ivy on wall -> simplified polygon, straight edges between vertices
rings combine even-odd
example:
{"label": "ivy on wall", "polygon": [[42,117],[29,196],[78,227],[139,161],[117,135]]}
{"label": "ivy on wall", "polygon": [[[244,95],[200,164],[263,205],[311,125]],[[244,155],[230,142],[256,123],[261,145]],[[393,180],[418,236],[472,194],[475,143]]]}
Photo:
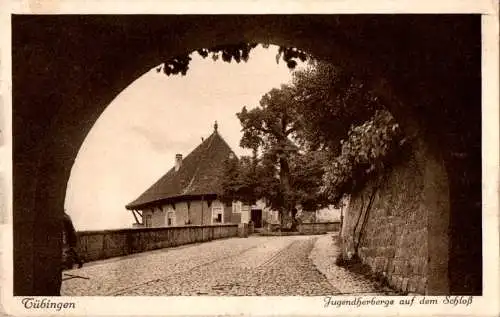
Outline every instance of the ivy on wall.
{"label": "ivy on wall", "polygon": [[330,198],[333,202],[338,204],[343,196],[357,191],[361,189],[369,178],[381,172],[394,161],[394,160],[401,152],[406,140],[398,124],[388,110],[377,110],[371,119],[360,125],[351,127],[348,133],[347,139],[341,141],[341,153],[325,166],[324,183],[323,190]]}

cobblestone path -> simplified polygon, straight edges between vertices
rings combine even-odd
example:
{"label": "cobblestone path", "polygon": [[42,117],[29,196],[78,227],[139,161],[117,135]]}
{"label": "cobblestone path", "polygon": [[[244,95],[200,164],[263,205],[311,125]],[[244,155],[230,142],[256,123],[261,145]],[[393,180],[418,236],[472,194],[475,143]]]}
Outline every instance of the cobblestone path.
{"label": "cobblestone path", "polygon": [[322,272],[329,282],[337,288],[342,295],[378,295],[382,296],[393,295],[397,295],[397,293],[386,287],[382,287],[376,283],[367,279],[366,277],[352,272],[345,268],[335,265],[336,257],[340,255],[340,249],[335,241],[337,238],[337,234],[322,235],[317,239],[314,247],[309,256],[317,269]]}
{"label": "cobblestone path", "polygon": [[213,295],[217,296],[260,295],[266,296],[307,295],[316,296],[337,294],[341,292],[318,270],[314,262],[318,256],[312,258],[311,253],[319,236],[258,237],[253,236],[248,238],[237,238],[213,241],[201,244],[152,251],[125,257],[89,263],[82,268],[64,272],[68,278],[68,274],[86,278],[71,278],[64,281],[61,293],[65,296],[119,296],[142,295],[146,296],[157,295],[173,296],[184,295]]}

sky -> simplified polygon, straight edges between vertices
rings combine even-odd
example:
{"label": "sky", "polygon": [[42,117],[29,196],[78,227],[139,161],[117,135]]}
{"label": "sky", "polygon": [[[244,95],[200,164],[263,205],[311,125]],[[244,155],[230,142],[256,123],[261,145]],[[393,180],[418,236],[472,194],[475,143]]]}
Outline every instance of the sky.
{"label": "sky", "polygon": [[213,132],[214,121],[218,121],[218,131],[238,156],[251,153],[239,147],[239,141],[242,135],[240,122],[235,115],[244,107],[251,108],[258,106],[261,96],[273,88],[290,81],[292,74],[284,62],[276,63],[277,46],[270,46],[267,50],[259,46],[252,51],[248,63],[236,63],[214,62],[211,58],[203,59],[195,53],[186,76],[167,76],[153,69],[136,80],[118,95],[109,105],[92,128],[79,151],[68,183],[65,205],[66,211],[72,218],[77,230],[95,230],[131,227],[135,219],[124,206],[135,199],[173,166],[176,152],[186,156],[207,137]]}

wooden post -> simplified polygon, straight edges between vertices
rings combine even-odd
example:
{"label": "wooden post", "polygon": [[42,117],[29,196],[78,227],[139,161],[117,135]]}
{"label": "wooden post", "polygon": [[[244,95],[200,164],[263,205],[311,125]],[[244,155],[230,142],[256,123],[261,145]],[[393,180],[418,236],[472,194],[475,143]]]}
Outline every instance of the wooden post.
{"label": "wooden post", "polygon": [[340,224],[339,233],[339,237],[341,237],[342,233],[343,223],[344,217],[343,212],[344,206],[343,201],[340,206]]}
{"label": "wooden post", "polygon": [[203,197],[204,198],[202,194],[201,199],[201,225],[205,224],[204,223],[204,207],[203,205],[204,201]]}
{"label": "wooden post", "polygon": [[141,224],[140,223],[135,213],[135,210],[131,210],[131,212],[133,215],[137,224]]}

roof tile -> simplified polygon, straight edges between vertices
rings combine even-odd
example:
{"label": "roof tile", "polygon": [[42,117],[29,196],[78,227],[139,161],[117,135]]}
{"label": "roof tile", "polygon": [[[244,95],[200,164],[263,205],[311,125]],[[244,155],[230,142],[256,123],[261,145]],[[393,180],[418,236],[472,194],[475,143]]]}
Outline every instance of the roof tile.
{"label": "roof tile", "polygon": [[222,190],[222,182],[224,162],[233,151],[216,130],[211,135],[182,160],[182,164],[180,168],[177,172],[172,168],[134,201],[130,203],[125,207],[128,209],[138,209],[147,205],[151,205],[157,202],[171,199],[173,198],[180,199],[184,196],[204,195],[213,194],[220,194]]}

